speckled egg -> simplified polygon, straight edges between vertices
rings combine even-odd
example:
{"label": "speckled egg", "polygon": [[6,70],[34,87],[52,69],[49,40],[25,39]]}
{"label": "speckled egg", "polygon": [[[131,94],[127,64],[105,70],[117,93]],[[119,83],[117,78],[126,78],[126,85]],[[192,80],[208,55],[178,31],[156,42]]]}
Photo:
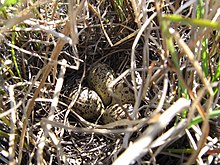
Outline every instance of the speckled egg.
{"label": "speckled egg", "polygon": [[[85,87],[85,88],[82,89],[75,103],[72,108],[75,112],[85,119],[90,121],[94,121],[98,119],[98,118],[101,114],[104,109],[104,106],[101,99],[96,92]],[[76,95],[77,94],[75,90],[73,93],[73,97],[72,97],[73,99],[75,94]]]}
{"label": "speckled egg", "polygon": [[115,104],[113,105],[108,106],[102,116],[102,120],[104,124],[106,124],[116,121],[123,119],[126,119],[127,117],[124,110],[126,110],[130,116],[133,110],[133,106],[130,104],[125,104],[123,105],[124,111],[122,108],[119,104]]}
{"label": "speckled egg", "polygon": [[109,65],[101,63],[99,63],[94,66],[93,66],[89,72],[87,81],[88,81],[89,86],[96,91],[101,98],[104,104],[105,105],[109,105],[111,102],[111,97],[107,91],[108,86],[115,78],[115,74],[111,67]]}
{"label": "speckled egg", "polygon": [[[121,81],[117,83],[114,87],[114,93],[118,98],[120,100],[121,104],[134,104],[135,100],[135,97],[133,92],[132,89],[130,89],[124,81]],[[113,98],[112,100],[112,104],[116,104],[118,103],[116,98]]]}

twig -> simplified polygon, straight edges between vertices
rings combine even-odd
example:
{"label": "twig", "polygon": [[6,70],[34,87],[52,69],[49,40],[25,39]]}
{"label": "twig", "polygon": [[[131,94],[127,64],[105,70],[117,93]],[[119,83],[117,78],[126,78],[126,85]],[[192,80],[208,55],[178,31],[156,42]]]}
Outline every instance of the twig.
{"label": "twig", "polygon": [[[34,104],[35,100],[39,94],[41,89],[44,85],[47,78],[52,68],[52,66],[50,62],[49,62],[45,69],[45,71],[43,75],[42,79],[39,86],[35,92],[32,98],[28,104],[26,108],[27,109],[26,113],[26,117],[24,117],[22,121],[23,121],[23,126],[21,134],[21,137],[19,145],[19,149],[18,164],[20,165],[22,157],[22,152],[26,130],[28,119],[29,118],[34,107]],[[58,57],[60,53],[60,52],[65,44],[65,43],[62,39],[58,39],[57,44],[52,53],[51,58],[52,60],[56,60]],[[67,22],[65,27],[63,31],[64,36],[69,34],[70,25],[69,22]]]}
{"label": "twig", "polygon": [[11,111],[10,121],[11,125],[10,127],[11,129],[10,128],[9,141],[9,165],[14,165],[15,163],[15,150],[16,146],[15,139],[15,130],[16,126],[15,128],[16,122],[16,103],[14,95],[14,85],[10,85],[12,86],[9,86],[8,90],[10,98],[10,101],[11,109],[13,109],[13,111]]}
{"label": "twig", "polygon": [[[54,144],[56,145],[58,153],[59,153],[62,155],[64,163],[66,162],[66,159],[64,153],[63,155],[63,150],[59,141],[56,136],[53,132],[51,132],[52,125],[48,124],[46,124],[44,128],[44,135],[42,135],[41,139],[38,146],[38,157],[37,155],[38,160],[37,160],[39,165],[41,165],[43,162],[43,150],[45,143],[46,137],[49,136],[50,136]],[[54,117],[55,110],[58,104],[60,92],[63,85],[64,77],[65,71],[66,73],[66,69],[65,65],[67,62],[68,61],[64,60],[62,62],[64,65],[61,66],[61,70],[57,81],[54,93],[52,102],[50,111],[48,117],[49,120],[53,121]]]}
{"label": "twig", "polygon": [[[122,153],[119,157],[113,164],[114,165],[120,165],[122,164],[127,165],[131,163],[132,161],[141,156],[145,153],[146,155],[146,150],[150,145],[155,137],[170,121],[176,114],[176,113],[180,113],[183,109],[189,107],[190,105],[190,101],[184,98],[180,98],[169,108],[163,113],[155,124],[149,126],[146,131],[145,130],[140,138],[139,138]],[[142,152],[145,151],[144,153]]]}

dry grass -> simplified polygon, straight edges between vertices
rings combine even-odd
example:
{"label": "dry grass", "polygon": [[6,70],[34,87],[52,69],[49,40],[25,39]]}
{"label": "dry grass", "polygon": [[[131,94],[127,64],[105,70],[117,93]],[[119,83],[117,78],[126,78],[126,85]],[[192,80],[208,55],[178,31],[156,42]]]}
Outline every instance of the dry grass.
{"label": "dry grass", "polygon": [[[0,50],[1,54],[0,81],[0,163],[5,164],[110,164],[118,165],[125,164],[192,164],[196,162],[200,164],[220,164],[220,131],[219,127],[220,109],[219,89],[220,85],[219,32],[220,27],[218,10],[220,2],[216,1],[204,1],[200,7],[194,0],[186,1],[161,1],[157,0],[147,1],[120,0],[102,1],[63,1],[39,0],[34,2],[27,0],[1,6],[0,34],[1,40]],[[114,82],[124,78],[134,91],[135,97],[134,110],[130,120],[126,119],[105,125],[101,125],[98,120],[95,124],[85,120],[79,115],[70,110],[74,102],[69,96],[72,91],[87,86],[86,77],[90,67],[100,61],[109,64],[117,74],[117,78]]]}

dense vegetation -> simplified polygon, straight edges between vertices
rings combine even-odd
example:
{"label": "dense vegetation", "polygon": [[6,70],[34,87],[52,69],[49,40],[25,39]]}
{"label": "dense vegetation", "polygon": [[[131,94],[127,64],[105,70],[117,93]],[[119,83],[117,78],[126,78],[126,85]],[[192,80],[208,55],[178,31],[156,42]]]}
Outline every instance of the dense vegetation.
{"label": "dense vegetation", "polygon": [[[132,164],[220,164],[220,98],[220,57],[219,53],[220,29],[220,23],[219,13],[220,1],[210,0],[175,0],[138,0],[111,0],[107,1],[83,0],[79,1],[65,0],[54,1],[50,0],[5,0],[0,2],[0,86],[0,163],[5,164],[110,164],[118,165],[131,163]],[[78,90],[87,85],[85,80],[90,66],[100,62],[107,63],[116,73],[119,80],[123,78],[134,92],[135,102],[131,119],[127,119],[106,125],[102,125],[99,121],[91,123],[72,111],[71,111],[75,99],[69,97],[73,90]]]}

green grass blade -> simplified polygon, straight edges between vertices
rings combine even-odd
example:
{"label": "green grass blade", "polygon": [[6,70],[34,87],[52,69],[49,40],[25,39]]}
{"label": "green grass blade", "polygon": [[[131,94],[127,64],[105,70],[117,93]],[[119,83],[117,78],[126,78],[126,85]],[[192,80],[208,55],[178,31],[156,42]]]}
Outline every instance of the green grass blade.
{"label": "green grass blade", "polygon": [[[168,27],[169,29],[169,22],[162,20],[161,22],[162,30],[164,33],[167,46],[168,50],[169,49],[171,56],[173,62],[176,68],[181,75],[182,75],[182,73],[180,69],[179,60],[177,52],[175,49],[175,47],[173,39],[170,33]],[[185,97],[186,96],[187,99],[188,97],[188,95],[187,90],[184,85],[184,83],[180,80],[182,79],[179,79],[178,84],[178,95],[181,96],[183,92]]]}
{"label": "green grass blade", "polygon": [[[12,58],[13,62],[15,66],[16,71],[20,79],[22,80],[22,77],[18,66],[16,57],[14,48],[11,48]],[[12,32],[12,44],[15,45],[16,32]]]}
{"label": "green grass blade", "polygon": [[[192,119],[191,123],[189,124],[188,128],[190,128],[194,125],[198,124],[203,121],[202,117],[200,115]],[[210,113],[209,114],[209,118],[214,118],[220,116],[220,109],[216,110],[215,110]]]}
{"label": "green grass blade", "polygon": [[[208,75],[208,64],[209,60],[208,55],[208,40],[207,38],[203,38],[202,41],[202,48],[201,52],[202,58],[202,70],[205,77],[209,76]],[[203,0],[198,0],[198,3],[196,7],[196,15],[197,19],[205,18],[204,17],[204,4]]]}
{"label": "green grass blade", "polygon": [[203,0],[198,0],[198,2],[196,8],[196,15],[197,19],[203,18],[204,16],[204,4]]}
{"label": "green grass blade", "polygon": [[212,81],[215,82],[213,81],[218,81],[220,78],[220,57],[218,57],[218,61],[217,68],[213,77]]}
{"label": "green grass blade", "polygon": [[[218,61],[217,68],[214,75],[212,79],[213,82],[218,81],[220,78],[220,57],[218,57]],[[214,90],[214,91],[215,96],[218,92],[219,88],[217,86]]]}
{"label": "green grass blade", "polygon": [[209,64],[208,51],[208,39],[207,38],[203,38],[202,45],[202,68],[204,76],[207,77],[209,72],[208,73],[209,68],[208,65],[209,67],[208,62]]}
{"label": "green grass blade", "polygon": [[118,0],[114,1],[118,15],[121,21],[124,22],[122,21],[126,20],[126,15],[124,11],[126,10],[125,7],[124,2],[123,4],[123,0]]}
{"label": "green grass blade", "polygon": [[191,154],[195,151],[192,149],[167,149],[163,150],[166,151],[170,153],[179,154],[184,154],[182,153],[187,154]]}
{"label": "green grass blade", "polygon": [[201,27],[205,27],[214,29],[219,30],[220,30],[220,23],[211,21],[212,20],[202,19],[186,18],[180,15],[164,15],[162,18],[167,21],[178,22],[187,25],[193,25]]}

